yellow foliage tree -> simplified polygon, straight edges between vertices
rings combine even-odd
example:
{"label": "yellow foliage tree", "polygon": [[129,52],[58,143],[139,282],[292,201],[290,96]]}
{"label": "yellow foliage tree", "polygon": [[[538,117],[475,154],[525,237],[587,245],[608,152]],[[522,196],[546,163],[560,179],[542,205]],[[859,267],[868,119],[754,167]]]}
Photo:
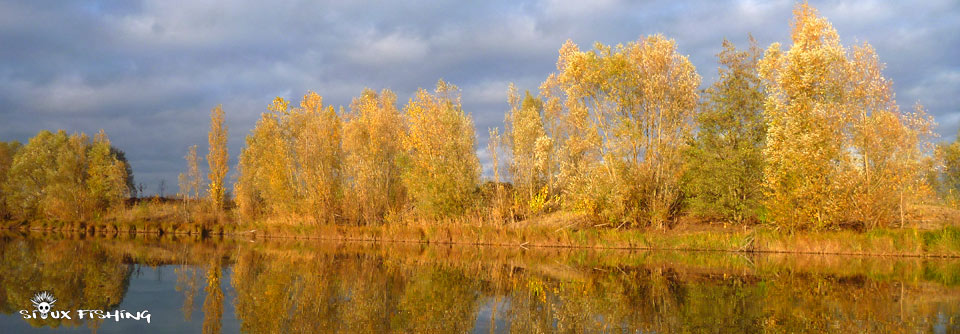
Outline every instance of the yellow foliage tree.
{"label": "yellow foliage tree", "polygon": [[321,95],[309,91],[302,99],[299,107],[292,110],[286,123],[294,163],[292,173],[295,183],[296,197],[304,201],[299,206],[303,214],[308,216],[318,223],[334,223],[339,215],[343,184],[341,168],[342,159],[341,136],[342,123],[339,116],[332,106],[323,107]]}
{"label": "yellow foliage tree", "polygon": [[342,194],[342,174],[341,124],[340,119],[333,107],[323,107],[322,97],[310,91],[301,101],[300,106],[291,110],[287,101],[278,97],[270,105],[246,140],[247,144],[240,156],[238,181],[235,187],[239,212],[242,219],[254,219],[262,215],[300,217],[309,219],[315,223],[334,223],[338,217]]}
{"label": "yellow foliage tree", "polygon": [[[493,183],[486,182],[483,187],[485,203],[490,208],[490,219],[494,222],[502,223],[509,219],[513,220],[515,211],[511,206],[507,198],[507,190],[501,176],[501,149],[504,145],[504,138],[500,133],[499,128],[488,129],[489,138],[487,147],[491,160],[491,164],[493,175]],[[492,184],[492,188],[487,186]]]}
{"label": "yellow foliage tree", "polygon": [[404,110],[408,131],[402,139],[407,161],[403,180],[418,213],[426,217],[444,217],[463,213],[473,202],[479,179],[480,169],[475,149],[475,134],[472,118],[462,110],[459,89],[455,86],[439,80],[434,95],[423,89],[418,90],[414,98],[410,100]]}
{"label": "yellow foliage tree", "polygon": [[819,17],[815,9],[804,3],[796,7],[790,50],[782,51],[776,43],[769,48],[758,65],[767,93],[765,113],[769,123],[766,148],[764,152],[767,205],[773,220],[780,226],[790,229],[811,227],[819,229],[845,222],[858,222],[873,226],[888,224],[901,216],[905,195],[919,184],[921,163],[929,146],[926,142],[932,122],[919,107],[915,113],[900,113],[893,96],[890,81],[882,77],[882,67],[873,50],[868,44],[848,50],[841,45],[837,33],[825,18]]}
{"label": "yellow foliage tree", "polygon": [[660,35],[653,35],[635,42],[613,47],[597,44],[594,51],[582,52],[569,40],[561,49],[557,73],[551,75],[541,86],[549,109],[564,107],[565,133],[555,141],[563,144],[561,173],[566,205],[615,223],[649,223],[660,226],[679,211],[680,200],[679,181],[682,170],[681,152],[683,139],[689,134],[698,97],[697,88],[701,80],[687,57],[677,53],[675,42]]}
{"label": "yellow foliage tree", "polygon": [[118,159],[113,151],[110,140],[102,129],[94,137],[92,145],[88,149],[88,162],[86,186],[90,193],[93,207],[101,210],[122,204],[122,200],[129,196],[129,190],[126,184],[127,175],[126,168],[126,162]]}
{"label": "yellow foliage tree", "polygon": [[503,138],[512,156],[510,167],[515,194],[515,206],[520,215],[536,214],[546,209],[548,198],[550,191],[547,185],[550,166],[553,162],[553,148],[552,139],[548,137],[544,126],[543,103],[528,92],[521,98],[515,86],[511,84],[508,90],[508,98],[511,108],[505,119],[505,125],[506,131]]}
{"label": "yellow foliage tree", "polygon": [[946,204],[955,208],[960,207],[960,131],[952,142],[946,142],[938,144],[935,149],[936,167],[933,171],[929,184],[935,185],[937,193]]}
{"label": "yellow foliage tree", "polygon": [[129,194],[129,167],[122,153],[111,146],[106,134],[100,131],[93,141],[83,133],[69,135],[61,129],[56,133],[41,131],[25,145],[18,149],[12,160],[6,181],[3,187],[8,206],[14,218],[23,219],[47,218],[68,221],[82,221],[121,203]]}
{"label": "yellow foliage tree", "polygon": [[844,179],[852,183],[846,189],[852,193],[846,220],[863,223],[871,227],[890,225],[895,222],[904,223],[905,206],[933,192],[922,182],[928,153],[933,149],[928,139],[932,136],[933,120],[927,115],[922,106],[918,105],[909,113],[901,112],[893,96],[892,82],[882,76],[882,66],[873,48],[865,43],[861,46],[853,48],[848,70],[850,81],[845,103],[851,118],[849,144],[853,153],[852,165],[846,168],[850,177]]}
{"label": "yellow foliage tree", "polygon": [[844,128],[848,117],[841,98],[845,83],[846,65],[845,52],[834,29],[825,19],[817,16],[815,10],[803,3],[795,11],[796,18],[792,32],[793,46],[786,52],[781,51],[778,43],[773,44],[766,52],[758,67],[768,93],[765,111],[768,121],[767,146],[764,152],[765,166],[765,183],[767,190],[767,206],[774,221],[786,228],[794,228],[809,224],[820,227],[839,222],[843,207],[843,175],[837,166],[849,164],[849,156],[843,149]]}
{"label": "yellow foliage tree", "polygon": [[208,143],[209,145],[207,157],[209,168],[208,178],[209,182],[208,189],[209,196],[214,210],[218,212],[223,209],[225,197],[225,178],[229,168],[228,163],[229,155],[227,145],[227,127],[224,123],[224,113],[220,104],[211,110],[211,126],[208,136]]}
{"label": "yellow foliage tree", "polygon": [[238,208],[241,218],[255,219],[263,214],[291,214],[296,207],[292,170],[292,158],[281,121],[288,115],[288,102],[278,96],[268,108],[269,112],[262,114],[255,127],[246,138],[246,144],[239,157],[239,176],[235,188]]}
{"label": "yellow foliage tree", "polygon": [[348,190],[345,195],[349,199],[344,202],[350,220],[365,224],[380,224],[388,213],[400,210],[403,204],[404,191],[401,179],[401,171],[397,161],[402,151],[400,139],[403,134],[403,118],[396,106],[396,95],[388,89],[378,93],[366,88],[358,98],[353,99],[349,112],[345,117],[343,136],[345,175]]}

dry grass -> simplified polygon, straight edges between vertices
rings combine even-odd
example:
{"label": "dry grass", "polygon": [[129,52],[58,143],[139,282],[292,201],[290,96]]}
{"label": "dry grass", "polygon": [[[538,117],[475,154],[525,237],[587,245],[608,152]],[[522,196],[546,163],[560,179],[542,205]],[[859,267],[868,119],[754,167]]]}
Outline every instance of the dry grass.
{"label": "dry grass", "polygon": [[714,224],[685,220],[666,230],[627,228],[593,224],[585,216],[569,213],[554,213],[523,221],[509,222],[492,222],[481,212],[441,221],[409,218],[392,220],[388,223],[368,226],[305,224],[303,217],[277,218],[255,222],[238,222],[227,219],[233,215],[226,213],[217,215],[205,210],[203,204],[156,199],[133,203],[122,209],[90,221],[69,223],[52,221],[7,222],[4,227],[18,229],[80,231],[90,233],[122,234],[127,233],[217,235],[232,235],[245,238],[277,238],[468,245],[491,245],[524,248],[542,247],[567,248],[674,250],[740,252],[791,253],[942,257],[960,257],[960,228],[957,223],[939,219],[957,214],[957,210],[936,207],[911,211],[912,217],[922,213],[928,217],[901,228],[882,228],[861,232],[853,230],[784,233],[759,225],[732,225]]}
{"label": "dry grass", "polygon": [[915,227],[921,229],[934,229],[946,226],[960,226],[960,210],[944,206],[936,205],[917,205],[909,208],[905,214],[907,223],[905,227]]}
{"label": "dry grass", "polygon": [[147,199],[129,201],[121,208],[98,215],[88,221],[63,221],[43,219],[32,221],[9,221],[3,223],[3,227],[10,229],[20,229],[50,231],[67,231],[103,234],[192,234],[198,235],[219,234],[233,231],[234,224],[228,223],[226,214],[215,214],[204,202],[186,202],[165,198],[154,197]]}

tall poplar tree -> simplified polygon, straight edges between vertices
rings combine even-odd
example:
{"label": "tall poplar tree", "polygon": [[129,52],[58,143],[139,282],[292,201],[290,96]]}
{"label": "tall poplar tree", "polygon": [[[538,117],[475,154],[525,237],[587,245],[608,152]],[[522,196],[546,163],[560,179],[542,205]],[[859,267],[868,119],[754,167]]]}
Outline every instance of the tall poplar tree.
{"label": "tall poplar tree", "polygon": [[229,156],[227,145],[227,139],[228,131],[227,127],[224,123],[224,113],[220,104],[211,110],[211,121],[210,130],[208,134],[208,150],[207,159],[209,167],[208,180],[209,180],[208,193],[214,210],[218,212],[224,208],[225,192],[225,178],[229,168],[227,163]]}

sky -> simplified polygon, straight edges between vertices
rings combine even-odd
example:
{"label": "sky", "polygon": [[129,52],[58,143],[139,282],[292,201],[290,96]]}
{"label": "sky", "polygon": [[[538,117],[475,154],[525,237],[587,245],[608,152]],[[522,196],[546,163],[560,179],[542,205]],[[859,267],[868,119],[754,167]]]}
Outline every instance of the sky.
{"label": "sky", "polygon": [[[166,180],[166,194],[176,193],[177,175],[185,169],[184,153],[195,143],[205,155],[210,108],[222,103],[230,132],[228,144],[232,167],[248,133],[271,100],[277,96],[298,101],[309,90],[324,96],[324,104],[346,105],[365,88],[394,90],[401,106],[421,87],[431,90],[441,78],[462,88],[463,109],[475,118],[478,153],[487,175],[490,161],[486,148],[488,128],[501,127],[506,110],[508,83],[536,92],[541,82],[554,70],[559,48],[568,38],[587,50],[596,42],[608,44],[626,43],[657,32],[677,41],[679,53],[687,55],[702,77],[704,88],[717,78],[716,56],[725,38],[744,48],[751,33],[763,49],[775,41],[788,45],[794,1],[586,1],[564,0],[524,1],[224,1],[121,0],[99,1],[0,0],[0,140],[25,142],[42,129],[94,133],[103,128],[115,146],[125,151],[137,181],[148,194],[157,193],[159,181]],[[885,76],[893,80],[896,98],[903,110],[921,102],[938,123],[936,140],[954,140],[960,123],[960,2],[953,0],[903,1],[867,1],[809,1],[835,26],[845,47],[869,41],[886,65]]]}

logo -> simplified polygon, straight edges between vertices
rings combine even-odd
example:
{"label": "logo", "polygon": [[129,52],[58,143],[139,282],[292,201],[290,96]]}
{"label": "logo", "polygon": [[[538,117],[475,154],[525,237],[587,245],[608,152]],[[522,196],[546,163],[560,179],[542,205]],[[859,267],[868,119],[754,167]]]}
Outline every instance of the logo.
{"label": "logo", "polygon": [[149,324],[151,320],[151,316],[148,310],[132,313],[125,310],[116,310],[110,311],[85,309],[71,310],[54,310],[54,306],[57,300],[52,293],[45,291],[37,292],[30,300],[35,309],[33,310],[20,310],[19,312],[24,319],[72,319],[74,315],[79,319],[112,319],[118,322],[121,320],[144,320]]}
{"label": "logo", "polygon": [[40,312],[41,319],[47,319],[50,312],[55,302],[57,301],[54,296],[46,291],[41,292],[36,294],[31,300],[36,310]]}

